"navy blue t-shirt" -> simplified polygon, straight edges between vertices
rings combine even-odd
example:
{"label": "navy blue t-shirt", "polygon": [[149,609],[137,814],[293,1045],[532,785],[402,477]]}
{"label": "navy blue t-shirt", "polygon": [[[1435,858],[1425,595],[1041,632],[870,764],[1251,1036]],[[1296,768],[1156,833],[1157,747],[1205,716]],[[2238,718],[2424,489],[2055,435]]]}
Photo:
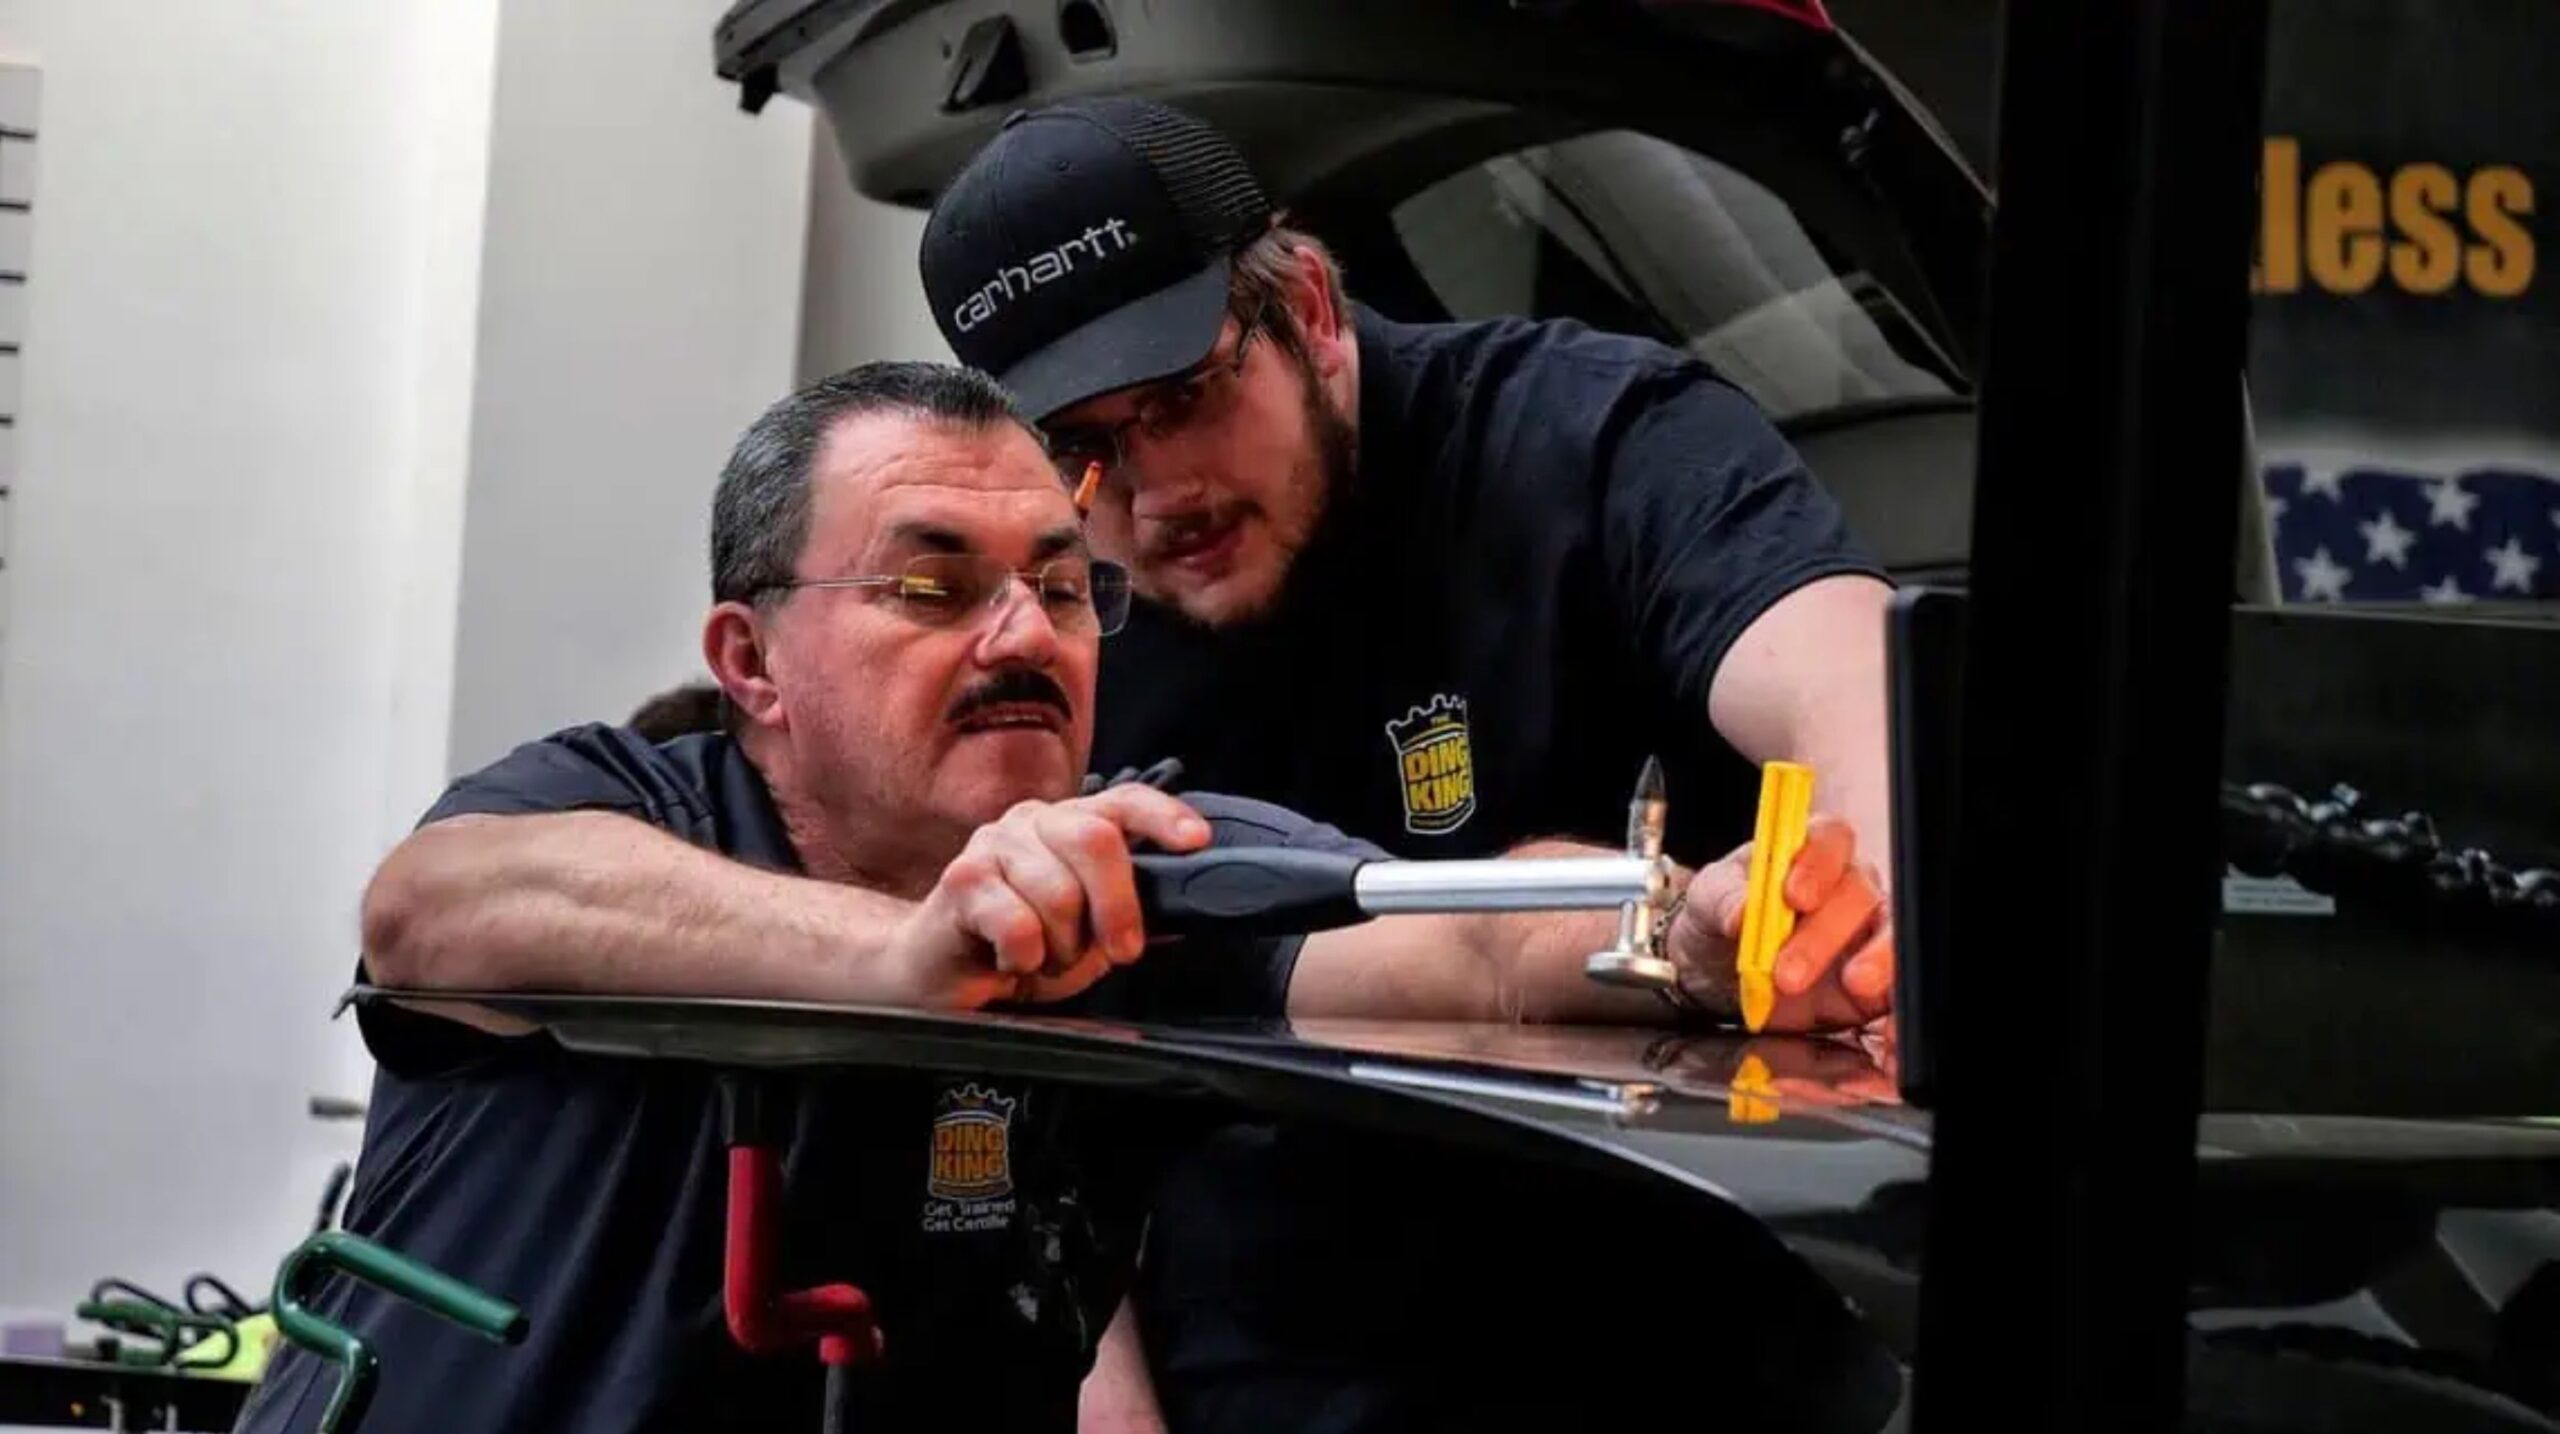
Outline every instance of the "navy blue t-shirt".
{"label": "navy blue t-shirt", "polygon": [[[721,1313],[725,1159],[716,1076],[704,1066],[570,1053],[544,1034],[509,1039],[394,1006],[367,1005],[359,1020],[378,1069],[345,1227],[523,1307],[531,1330],[521,1347],[500,1347],[350,1281],[333,1281],[316,1306],[374,1346],[383,1362],[366,1434],[815,1429],[823,1380],[813,1351],[750,1358],[732,1345]],[[1021,1081],[873,1071],[797,1071],[785,1083],[795,1117],[787,1149],[782,1288],[849,1280],[872,1297],[885,1336],[886,1363],[857,1372],[855,1428],[1072,1428],[1078,1386],[1125,1287],[1168,1131],[1157,1110],[1124,1095]],[[625,729],[591,726],[556,733],[456,782],[426,816],[617,811],[768,870],[800,869],[760,775],[727,736],[696,733],[655,746]],[[1184,943],[1117,971],[1061,1010],[1126,1018],[1271,1016],[1281,1010],[1297,939]],[[239,1427],[257,1434],[314,1428],[336,1372],[305,1353],[282,1349]],[[1219,842],[1372,849],[1262,803],[1190,795]],[[949,1117],[1002,1127],[997,1169],[937,1175],[931,1160],[937,1124]]]}
{"label": "navy blue t-shirt", "polygon": [[[1709,725],[1708,690],[1734,640],[1778,598],[1822,576],[1883,572],[1852,543],[1842,513],[1759,409],[1704,365],[1663,345],[1559,320],[1407,325],[1355,307],[1360,370],[1357,472],[1302,556],[1276,612],[1249,627],[1211,632],[1146,603],[1103,649],[1096,760],[1104,770],[1179,756],[1191,781],[1314,814],[1403,857],[1489,856],[1539,836],[1622,843],[1627,803],[1646,756],[1659,754],[1668,774],[1671,855],[1696,865],[1749,837],[1758,775]],[[1163,1396],[1181,1431],[1465,1427],[1483,1410],[1455,1399],[1444,1353],[1516,1346],[1519,1312],[1460,1293],[1491,1250],[1518,1249],[1541,1233],[1510,1220],[1505,1191],[1454,1183],[1446,1154],[1342,1132],[1238,1124],[1178,1166],[1159,1208],[1140,1294]]]}
{"label": "navy blue t-shirt", "polygon": [[1627,802],[1647,755],[1660,755],[1668,773],[1672,855],[1696,864],[1749,837],[1758,773],[1719,739],[1707,719],[1709,685],[1733,641],[1776,600],[1818,577],[1883,570],[1853,544],[1839,509],[1748,397],[1678,350],[1557,320],[1408,326],[1355,306],[1360,375],[1358,471],[1303,554],[1275,613],[1247,627],[1210,632],[1147,602],[1103,648],[1094,761],[1102,771],[1178,756],[1191,783],[1304,811],[1404,857],[1482,856],[1543,835],[1622,843]]}

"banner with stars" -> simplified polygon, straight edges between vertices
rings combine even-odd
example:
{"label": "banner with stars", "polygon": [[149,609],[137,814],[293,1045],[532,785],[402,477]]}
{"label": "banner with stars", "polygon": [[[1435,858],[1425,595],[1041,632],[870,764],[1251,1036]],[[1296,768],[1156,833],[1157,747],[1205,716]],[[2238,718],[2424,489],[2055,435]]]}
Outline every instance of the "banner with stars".
{"label": "banner with stars", "polygon": [[2560,127],[2516,123],[2518,114],[2548,114],[2560,84],[2560,44],[2550,43],[2551,0],[2284,0],[2272,8],[2252,294],[2250,390],[2282,596],[2290,602],[2554,603],[2560,592],[2560,284],[2553,280],[2554,199],[2560,196]]}
{"label": "banner with stars", "polygon": [[2453,604],[2476,601],[2560,600],[2560,473],[2516,465],[2491,464],[2430,472],[2382,462],[2276,459],[2263,468],[2283,597],[2294,602],[2384,601]]}

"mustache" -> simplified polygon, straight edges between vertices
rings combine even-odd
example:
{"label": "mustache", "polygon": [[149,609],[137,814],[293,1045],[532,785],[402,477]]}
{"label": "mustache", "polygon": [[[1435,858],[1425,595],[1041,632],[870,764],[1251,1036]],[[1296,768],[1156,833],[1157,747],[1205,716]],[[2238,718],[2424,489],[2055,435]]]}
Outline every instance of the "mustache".
{"label": "mustache", "polygon": [[955,701],[946,720],[957,723],[991,707],[1015,704],[1039,703],[1051,706],[1064,718],[1072,716],[1072,708],[1066,694],[1056,681],[1045,674],[1030,668],[1010,668],[996,674],[965,693]]}
{"label": "mustache", "polygon": [[1143,525],[1147,532],[1140,553],[1142,560],[1160,560],[1196,541],[1202,534],[1226,528],[1246,516],[1252,506],[1249,502],[1231,501],[1216,507],[1196,509],[1174,516],[1150,520]]}

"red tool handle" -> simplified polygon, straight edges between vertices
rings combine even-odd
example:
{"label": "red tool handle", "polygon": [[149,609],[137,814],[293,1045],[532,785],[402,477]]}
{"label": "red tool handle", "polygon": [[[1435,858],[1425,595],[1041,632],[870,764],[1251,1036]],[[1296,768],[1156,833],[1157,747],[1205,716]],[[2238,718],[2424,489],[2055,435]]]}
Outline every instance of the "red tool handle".
{"label": "red tool handle", "polygon": [[735,1145],[729,1151],[724,1303],[727,1326],[738,1346],[759,1355],[785,1351],[815,1340],[822,1364],[843,1368],[880,1354],[880,1336],[869,1298],[851,1284],[830,1284],[788,1293],[773,1288],[783,1184],[779,1152],[762,1145]]}

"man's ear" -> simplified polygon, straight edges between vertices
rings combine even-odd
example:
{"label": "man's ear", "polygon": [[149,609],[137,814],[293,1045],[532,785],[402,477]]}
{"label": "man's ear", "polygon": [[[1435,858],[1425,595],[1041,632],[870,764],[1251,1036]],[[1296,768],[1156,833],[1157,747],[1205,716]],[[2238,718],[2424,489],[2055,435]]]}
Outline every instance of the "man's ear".
{"label": "man's ear", "polygon": [[1325,258],[1310,245],[1300,244],[1292,249],[1292,270],[1286,285],[1286,299],[1319,374],[1329,377],[1341,367],[1351,338],[1333,286],[1329,283]]}
{"label": "man's ear", "polygon": [[715,605],[706,618],[702,640],[706,666],[744,722],[778,727],[786,721],[780,692],[767,663],[760,614],[750,604],[728,600]]}

